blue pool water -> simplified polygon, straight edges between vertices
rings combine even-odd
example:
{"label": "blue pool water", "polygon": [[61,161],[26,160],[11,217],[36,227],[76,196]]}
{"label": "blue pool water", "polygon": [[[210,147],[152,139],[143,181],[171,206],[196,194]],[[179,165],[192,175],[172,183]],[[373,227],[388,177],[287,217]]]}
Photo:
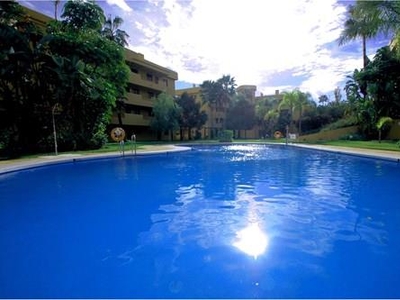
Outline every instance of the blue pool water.
{"label": "blue pool water", "polygon": [[400,166],[396,163],[282,146],[254,145],[202,146],[183,153],[88,161],[44,167],[0,175],[0,298],[317,298],[400,298]]}

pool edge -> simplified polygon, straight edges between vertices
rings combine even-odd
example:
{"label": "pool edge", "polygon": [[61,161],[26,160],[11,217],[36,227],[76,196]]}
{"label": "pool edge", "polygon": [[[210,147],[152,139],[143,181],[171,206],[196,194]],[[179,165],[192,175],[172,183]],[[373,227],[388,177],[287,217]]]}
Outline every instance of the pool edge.
{"label": "pool edge", "polygon": [[172,145],[171,148],[158,150],[154,150],[138,151],[134,153],[130,151],[126,151],[123,153],[116,153],[90,154],[88,155],[71,155],[65,156],[61,155],[55,156],[44,156],[21,162],[17,163],[10,162],[8,166],[0,167],[0,175],[31,169],[54,165],[61,164],[75,163],[78,162],[94,160],[111,159],[130,157],[154,155],[165,154],[188,151],[192,150],[192,148],[187,146],[180,146]]}

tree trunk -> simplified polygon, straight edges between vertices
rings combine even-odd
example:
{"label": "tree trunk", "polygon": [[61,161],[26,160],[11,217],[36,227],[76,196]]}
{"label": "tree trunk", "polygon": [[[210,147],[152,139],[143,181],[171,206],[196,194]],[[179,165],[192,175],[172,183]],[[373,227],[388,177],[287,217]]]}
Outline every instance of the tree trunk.
{"label": "tree trunk", "polygon": [[121,113],[120,112],[116,115],[118,115],[118,122],[120,127],[122,127],[123,126]]}
{"label": "tree trunk", "polygon": [[368,59],[366,52],[366,38],[364,34],[362,37],[362,43],[363,59],[363,68],[365,69],[367,65]]}
{"label": "tree trunk", "polygon": [[299,127],[298,134],[300,137],[301,133],[301,116],[299,119]]}

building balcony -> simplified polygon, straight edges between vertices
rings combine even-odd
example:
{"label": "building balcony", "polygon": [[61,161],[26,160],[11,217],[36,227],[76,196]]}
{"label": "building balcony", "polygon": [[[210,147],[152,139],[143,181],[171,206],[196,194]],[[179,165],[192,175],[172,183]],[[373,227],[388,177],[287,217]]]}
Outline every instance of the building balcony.
{"label": "building balcony", "polygon": [[159,80],[157,84],[156,82],[150,80],[144,79],[138,74],[133,72],[131,72],[129,76],[129,82],[136,85],[161,92],[167,91],[167,88],[162,80]]}
{"label": "building balcony", "polygon": [[[123,125],[148,126],[150,125],[150,122],[152,118],[148,116],[146,116],[135,114],[131,114],[126,113],[122,114],[122,123]],[[118,117],[115,113],[112,117],[112,119],[111,123],[114,124],[118,124]]]}
{"label": "building balcony", "polygon": [[153,102],[150,98],[146,97],[146,98],[141,95],[131,93],[127,93],[126,98],[127,96],[125,103],[138,106],[149,107],[153,107]]}

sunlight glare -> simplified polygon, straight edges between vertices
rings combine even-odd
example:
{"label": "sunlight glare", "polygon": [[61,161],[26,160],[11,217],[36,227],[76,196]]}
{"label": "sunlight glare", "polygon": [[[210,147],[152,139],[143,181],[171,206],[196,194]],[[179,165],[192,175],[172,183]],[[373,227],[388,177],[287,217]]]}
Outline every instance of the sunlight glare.
{"label": "sunlight glare", "polygon": [[268,245],[268,238],[266,234],[260,229],[258,223],[254,223],[241,230],[236,233],[237,237],[237,241],[232,244],[240,250],[249,255],[254,257],[256,260],[258,256],[264,253]]}

